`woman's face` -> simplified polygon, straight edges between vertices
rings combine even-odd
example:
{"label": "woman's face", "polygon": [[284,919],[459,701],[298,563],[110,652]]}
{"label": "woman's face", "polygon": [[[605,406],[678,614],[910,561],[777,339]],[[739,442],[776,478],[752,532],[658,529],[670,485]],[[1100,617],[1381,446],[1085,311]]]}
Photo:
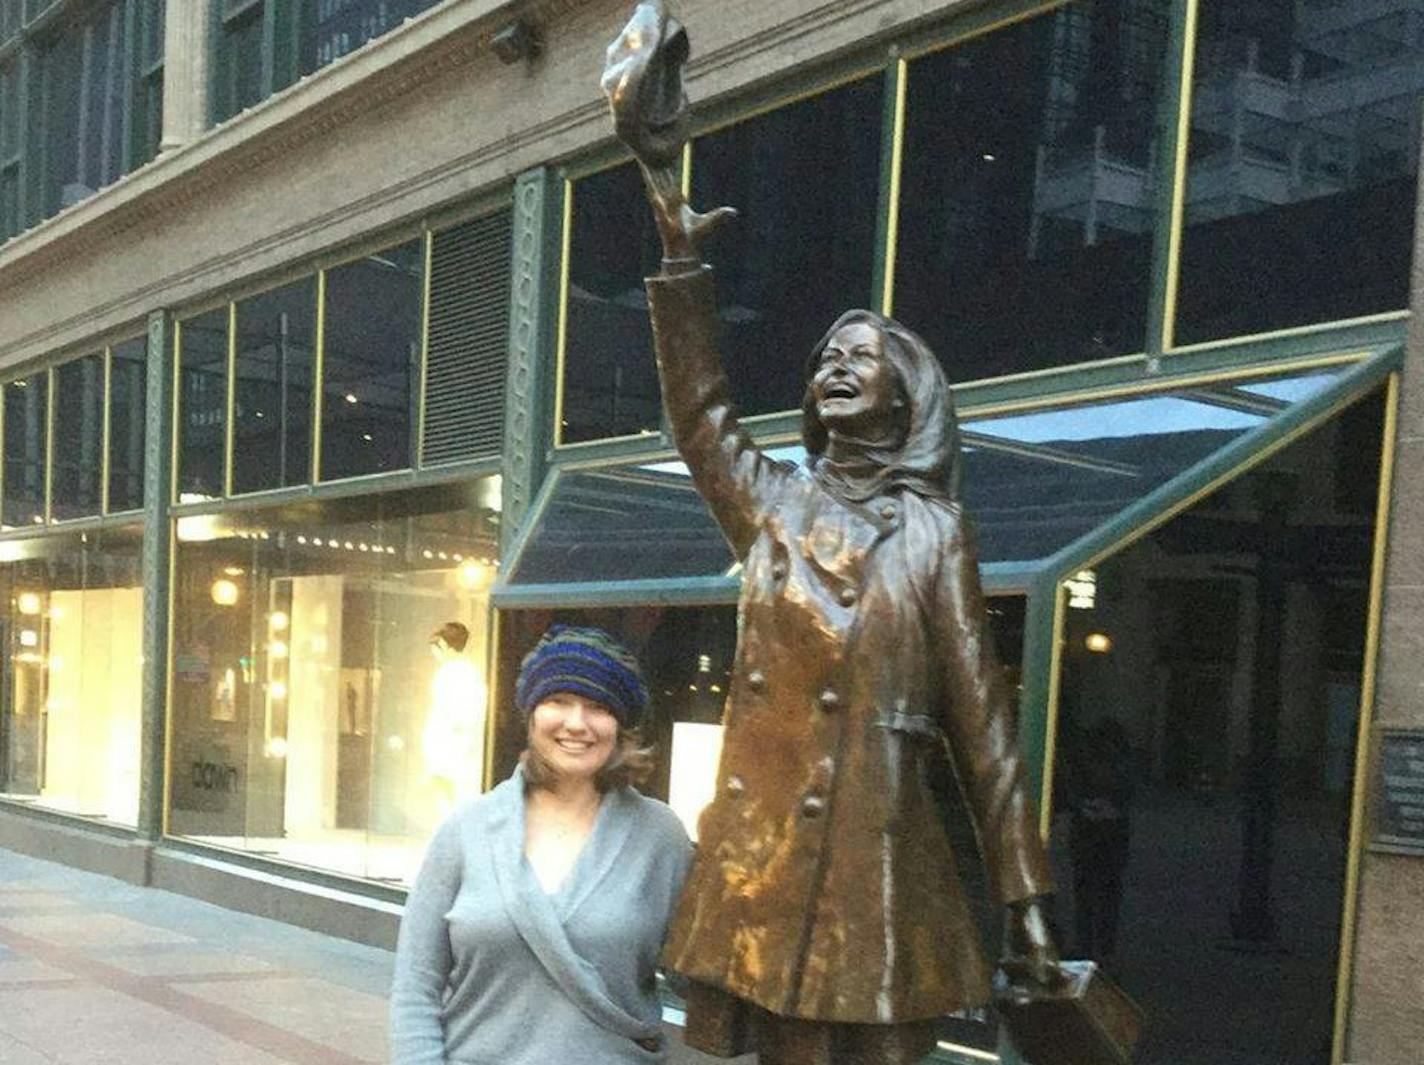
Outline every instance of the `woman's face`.
{"label": "woman's face", "polygon": [[574,693],[554,692],[536,705],[530,717],[529,744],[532,752],[561,777],[590,779],[610,760],[618,735],[618,722],[612,711],[599,702]]}
{"label": "woman's face", "polygon": [[899,375],[887,355],[882,331],[867,323],[853,322],[837,330],[827,343],[812,376],[810,387],[818,417],[828,430],[868,439],[884,436],[893,425],[905,403]]}

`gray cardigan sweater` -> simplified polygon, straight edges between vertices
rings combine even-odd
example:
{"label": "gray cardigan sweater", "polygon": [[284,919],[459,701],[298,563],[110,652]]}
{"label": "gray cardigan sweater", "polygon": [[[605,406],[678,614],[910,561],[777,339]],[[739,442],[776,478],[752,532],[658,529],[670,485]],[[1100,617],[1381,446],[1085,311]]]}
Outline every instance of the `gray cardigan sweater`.
{"label": "gray cardigan sweater", "polygon": [[391,997],[391,1046],[394,1065],[543,1065],[562,1060],[614,1065],[663,1061],[664,1051],[646,1049],[639,1041],[661,1040],[661,1012],[654,979],[658,955],[690,861],[691,847],[680,821],[667,806],[626,787],[605,795],[589,839],[557,893],[545,894],[524,856],[525,810],[523,773],[519,771],[488,793],[458,808],[436,832],[408,900],[400,929]]}

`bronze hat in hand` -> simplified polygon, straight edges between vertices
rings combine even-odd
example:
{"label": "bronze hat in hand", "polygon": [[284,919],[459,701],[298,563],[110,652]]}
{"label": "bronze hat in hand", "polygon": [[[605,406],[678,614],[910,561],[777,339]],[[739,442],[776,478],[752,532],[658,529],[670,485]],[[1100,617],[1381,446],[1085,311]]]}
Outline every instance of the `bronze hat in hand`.
{"label": "bronze hat in hand", "polygon": [[679,22],[668,14],[663,0],[646,0],[638,5],[619,37],[609,46],[601,87],[608,97],[617,135],[647,167],[662,168],[675,164],[688,138],[689,106],[682,82],[682,69],[690,54],[688,36]]}

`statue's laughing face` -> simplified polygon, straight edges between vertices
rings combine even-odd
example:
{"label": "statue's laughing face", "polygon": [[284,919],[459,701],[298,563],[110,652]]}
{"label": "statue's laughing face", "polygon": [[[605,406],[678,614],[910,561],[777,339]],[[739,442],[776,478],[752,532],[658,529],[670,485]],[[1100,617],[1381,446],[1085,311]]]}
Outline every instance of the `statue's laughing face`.
{"label": "statue's laughing face", "polygon": [[838,329],[825,345],[811,378],[810,389],[818,418],[830,433],[866,440],[884,439],[901,426],[906,406],[903,382],[887,353],[885,335],[870,323],[852,322]]}

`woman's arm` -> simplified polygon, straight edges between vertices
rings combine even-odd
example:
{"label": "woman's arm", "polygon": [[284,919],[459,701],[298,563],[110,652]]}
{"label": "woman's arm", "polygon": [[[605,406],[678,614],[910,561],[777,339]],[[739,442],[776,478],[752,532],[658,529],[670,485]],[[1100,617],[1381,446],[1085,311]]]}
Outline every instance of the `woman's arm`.
{"label": "woman's arm", "polygon": [[433,839],[407,901],[399,932],[390,1002],[390,1039],[393,1065],[445,1065],[444,1030],[440,1015],[453,962],[446,918],[461,887],[463,859],[457,815],[446,820]]}

